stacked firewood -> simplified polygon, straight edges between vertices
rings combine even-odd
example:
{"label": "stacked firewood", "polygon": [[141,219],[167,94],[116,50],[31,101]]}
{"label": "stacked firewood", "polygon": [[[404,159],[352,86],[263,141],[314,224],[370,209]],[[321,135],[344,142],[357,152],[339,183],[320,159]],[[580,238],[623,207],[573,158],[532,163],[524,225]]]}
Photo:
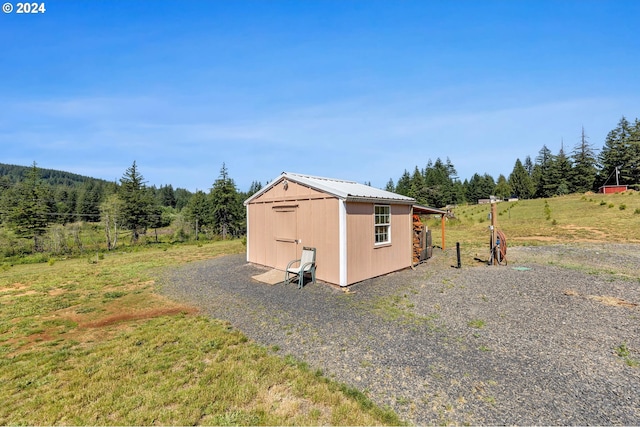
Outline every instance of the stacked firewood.
{"label": "stacked firewood", "polygon": [[424,225],[420,220],[419,215],[413,215],[413,250],[412,259],[414,265],[420,263],[421,259],[422,248],[423,244],[421,240],[423,235]]}

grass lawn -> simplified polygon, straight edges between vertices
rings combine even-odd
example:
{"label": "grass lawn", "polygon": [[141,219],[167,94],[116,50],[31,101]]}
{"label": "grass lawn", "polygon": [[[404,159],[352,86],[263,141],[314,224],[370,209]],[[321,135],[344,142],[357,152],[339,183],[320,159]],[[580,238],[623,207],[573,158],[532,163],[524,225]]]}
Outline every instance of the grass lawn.
{"label": "grass lawn", "polygon": [[52,260],[48,263],[5,266],[0,273],[0,424],[59,425],[194,425],[365,425],[400,424],[394,412],[374,406],[362,393],[331,381],[290,357],[283,357],[252,343],[226,323],[198,315],[193,308],[168,300],[157,293],[152,274],[161,268],[225,254],[243,252],[244,248],[239,240],[192,246],[166,246],[78,259]]}
{"label": "grass lawn", "polygon": [[[256,345],[226,323],[200,315],[191,307],[181,305],[158,294],[153,278],[159,269],[245,250],[240,240],[187,246],[160,245],[80,258],[51,260],[47,263],[14,265],[0,263],[0,425],[146,425],[150,424],[175,425],[393,425],[402,423],[392,411],[373,405],[364,394],[329,380],[294,359]],[[509,246],[556,243],[607,242],[640,243],[640,192],[608,195],[586,194],[497,204],[497,226],[505,232]],[[461,242],[464,265],[477,263],[474,258],[488,258],[488,205],[472,205],[455,208],[456,219],[447,221],[447,248]],[[429,220],[434,245],[441,245],[439,220]]]}
{"label": "grass lawn", "polygon": [[[612,243],[640,243],[640,192],[629,191],[624,193],[603,195],[590,193],[562,196],[545,199],[523,200],[512,202],[501,202],[497,204],[497,227],[506,234],[508,246],[521,246],[551,244],[572,244],[605,242]],[[460,241],[462,256],[466,266],[478,262],[473,259],[477,257],[487,260],[489,253],[489,221],[490,204],[460,206],[454,209],[456,219],[451,219],[446,222],[446,248],[455,248],[455,243]],[[433,244],[441,247],[440,219],[429,219],[428,225],[432,232]]]}

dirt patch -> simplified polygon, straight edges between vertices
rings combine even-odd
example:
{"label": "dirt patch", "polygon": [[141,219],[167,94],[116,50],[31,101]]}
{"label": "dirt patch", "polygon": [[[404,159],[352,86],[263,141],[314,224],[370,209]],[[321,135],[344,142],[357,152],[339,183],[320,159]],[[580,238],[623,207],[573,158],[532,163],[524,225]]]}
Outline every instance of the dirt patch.
{"label": "dirt patch", "polygon": [[193,314],[197,312],[197,309],[191,307],[181,306],[176,307],[153,309],[140,311],[132,313],[120,313],[114,314],[93,322],[84,323],[79,325],[80,327],[89,328],[99,328],[122,322],[137,320],[141,320],[170,315],[176,315],[182,313]]}
{"label": "dirt patch", "polygon": [[605,305],[613,306],[617,306],[629,308],[633,308],[638,306],[638,304],[626,301],[617,297],[605,296],[588,295],[587,298],[594,300],[601,303]]}
{"label": "dirt patch", "polygon": [[28,285],[17,282],[9,286],[0,288],[0,292],[10,292],[14,291],[28,288]]}
{"label": "dirt patch", "polygon": [[595,301],[608,306],[615,306],[629,308],[634,308],[639,305],[636,303],[630,302],[620,298],[611,296],[587,295],[580,295],[576,290],[569,289],[563,292],[566,296],[583,297]]}
{"label": "dirt patch", "polygon": [[558,241],[560,240],[556,237],[550,236],[531,236],[527,237],[519,237],[515,238],[518,240],[527,241],[540,241],[549,242]]}
{"label": "dirt patch", "polygon": [[599,240],[606,241],[608,237],[608,234],[596,228],[592,227],[579,226],[572,224],[561,226],[561,228],[566,230],[573,231],[589,233],[594,235],[594,240]]}
{"label": "dirt patch", "polygon": [[0,298],[7,298],[5,299],[12,298],[17,298],[25,296],[33,295],[38,294],[38,292],[31,290],[18,294],[11,294],[1,295]]}

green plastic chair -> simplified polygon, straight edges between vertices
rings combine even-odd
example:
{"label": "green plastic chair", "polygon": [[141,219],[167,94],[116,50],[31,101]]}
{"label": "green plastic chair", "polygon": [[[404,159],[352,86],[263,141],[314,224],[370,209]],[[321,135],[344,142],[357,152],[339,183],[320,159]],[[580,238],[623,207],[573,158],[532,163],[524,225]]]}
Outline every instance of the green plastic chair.
{"label": "green plastic chair", "polygon": [[[311,274],[312,282],[314,285],[316,281],[316,248],[303,247],[301,258],[293,261],[289,262],[285,271],[285,284],[289,284],[297,278],[298,280],[298,289],[302,289],[304,282],[304,277],[305,273]],[[294,267],[295,263],[299,266]]]}

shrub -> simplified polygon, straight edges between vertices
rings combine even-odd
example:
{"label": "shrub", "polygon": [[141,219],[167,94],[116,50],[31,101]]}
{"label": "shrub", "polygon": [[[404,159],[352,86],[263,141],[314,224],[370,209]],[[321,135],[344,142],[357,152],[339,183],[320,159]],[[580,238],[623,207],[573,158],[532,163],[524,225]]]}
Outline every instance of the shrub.
{"label": "shrub", "polygon": [[626,204],[621,204],[619,207],[620,210],[625,210],[626,208]]}
{"label": "shrub", "polygon": [[546,220],[552,219],[551,218],[551,210],[549,205],[547,201],[545,201],[544,212],[545,212]]}

